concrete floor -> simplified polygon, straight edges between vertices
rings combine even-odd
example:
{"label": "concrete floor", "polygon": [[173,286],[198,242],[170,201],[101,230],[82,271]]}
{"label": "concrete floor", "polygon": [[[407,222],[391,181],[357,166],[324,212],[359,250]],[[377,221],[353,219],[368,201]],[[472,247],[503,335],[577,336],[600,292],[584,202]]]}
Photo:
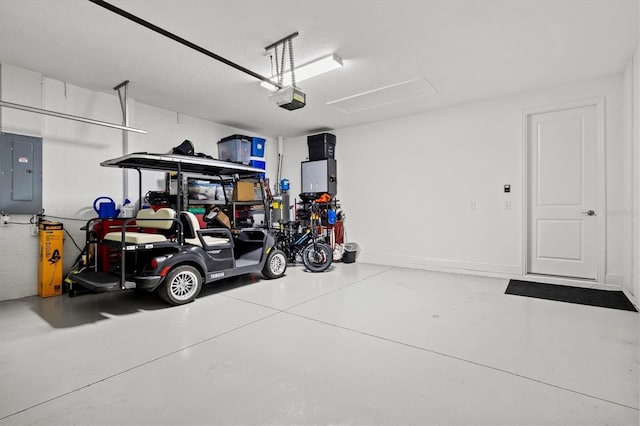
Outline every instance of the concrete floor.
{"label": "concrete floor", "polygon": [[154,295],[125,292],[44,299],[33,297],[0,303],[0,424],[173,424],[405,424],[570,425],[639,424],[639,328],[638,313],[504,295],[508,280],[439,273],[357,263],[335,265],[326,273],[310,274],[301,267],[290,267],[283,279],[267,281],[251,275],[208,286],[194,303],[179,307],[167,307]]}

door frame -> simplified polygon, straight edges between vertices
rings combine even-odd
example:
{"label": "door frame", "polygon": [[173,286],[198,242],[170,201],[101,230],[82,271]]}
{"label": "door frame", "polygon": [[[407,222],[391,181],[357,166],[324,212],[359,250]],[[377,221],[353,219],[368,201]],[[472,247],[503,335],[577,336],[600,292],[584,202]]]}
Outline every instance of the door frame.
{"label": "door frame", "polygon": [[[605,97],[596,97],[581,100],[524,109],[522,119],[522,168],[523,172],[522,179],[523,185],[522,208],[523,219],[522,224],[522,241],[521,276],[544,277],[544,275],[529,273],[528,257],[529,253],[529,200],[530,196],[529,167],[529,146],[528,142],[529,117],[538,114],[591,106],[595,106],[598,133],[596,145],[596,201],[595,209],[597,213],[596,218],[596,253],[597,259],[595,284],[605,284],[606,254],[606,146]],[[550,275],[547,277],[562,281],[569,281],[594,283],[593,280],[575,277],[558,277]]]}

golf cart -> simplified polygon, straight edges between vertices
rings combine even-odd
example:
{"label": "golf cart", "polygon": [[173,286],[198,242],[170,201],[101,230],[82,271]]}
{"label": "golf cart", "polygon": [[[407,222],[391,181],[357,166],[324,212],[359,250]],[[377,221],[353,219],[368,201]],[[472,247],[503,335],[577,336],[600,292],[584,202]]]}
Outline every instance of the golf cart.
{"label": "golf cart", "polygon": [[[250,273],[261,273],[267,279],[279,278],[285,274],[287,263],[285,254],[276,248],[276,241],[269,228],[269,203],[264,193],[263,170],[240,164],[193,156],[166,154],[134,153],[102,162],[101,166],[137,170],[139,178],[139,193],[142,194],[142,170],[163,171],[174,178],[175,196],[168,205],[139,209],[135,218],[93,218],[86,223],[86,246],[83,252],[84,261],[79,268],[68,275],[70,297],[85,289],[97,292],[137,289],[151,292],[156,291],[168,303],[178,305],[190,302],[198,296],[203,285],[225,278]],[[188,210],[187,177],[199,177],[226,190],[219,191],[222,199],[208,202],[216,206],[200,219]],[[238,227],[234,226],[236,208],[261,205],[265,212],[263,225],[255,228],[251,223]],[[236,193],[241,184],[245,189],[244,199]],[[251,188],[251,200],[246,199],[246,187]],[[230,221],[223,211],[232,214]]]}

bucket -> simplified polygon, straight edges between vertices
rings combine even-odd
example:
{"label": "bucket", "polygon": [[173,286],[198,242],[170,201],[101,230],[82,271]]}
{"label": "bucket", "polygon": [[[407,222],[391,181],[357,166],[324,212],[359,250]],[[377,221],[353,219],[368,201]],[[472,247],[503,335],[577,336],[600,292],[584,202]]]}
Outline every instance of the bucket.
{"label": "bucket", "polygon": [[110,197],[106,197],[99,197],[94,200],[93,207],[97,214],[99,218],[104,219],[113,218],[117,217],[119,213],[116,209],[116,205],[114,201]]}
{"label": "bucket", "polygon": [[345,243],[344,246],[344,251],[342,257],[342,262],[345,263],[354,263],[356,260],[357,254],[359,251],[359,247],[357,243]]}
{"label": "bucket", "polygon": [[135,216],[135,206],[131,204],[129,204],[122,206],[119,210],[119,217],[122,218],[134,218]]}

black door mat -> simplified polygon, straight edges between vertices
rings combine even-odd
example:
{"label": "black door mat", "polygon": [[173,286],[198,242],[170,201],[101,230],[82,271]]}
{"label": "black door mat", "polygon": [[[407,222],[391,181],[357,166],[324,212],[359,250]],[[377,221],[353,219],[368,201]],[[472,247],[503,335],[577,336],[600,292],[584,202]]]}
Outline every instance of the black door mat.
{"label": "black door mat", "polygon": [[569,286],[548,284],[516,280],[510,280],[507,288],[504,294],[509,294],[564,302],[616,309],[637,312],[636,308],[628,299],[622,291],[616,291],[574,287]]}

